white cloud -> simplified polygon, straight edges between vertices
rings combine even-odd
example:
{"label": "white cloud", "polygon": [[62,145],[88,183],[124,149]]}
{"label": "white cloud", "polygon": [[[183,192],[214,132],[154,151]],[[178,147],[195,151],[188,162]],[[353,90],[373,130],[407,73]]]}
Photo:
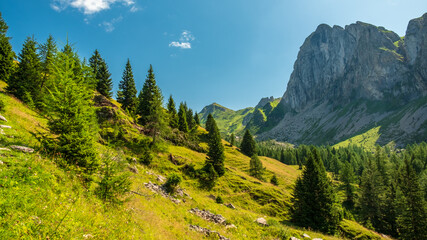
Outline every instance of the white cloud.
{"label": "white cloud", "polygon": [[135,0],[52,0],[51,4],[51,8],[59,12],[65,10],[68,6],[79,9],[81,11],[86,15],[93,14],[105,10],[110,9],[113,4],[117,3],[121,3],[126,6],[130,7],[130,12],[135,12],[139,9],[135,5]]}
{"label": "white cloud", "polygon": [[183,49],[191,49],[191,44],[190,42],[195,40],[195,38],[190,31],[186,30],[184,30],[181,34],[179,41],[172,41],[169,45],[169,47],[177,47]]}
{"label": "white cloud", "polygon": [[104,27],[105,31],[107,32],[111,32],[115,30],[115,24],[123,20],[123,18],[121,15],[120,17],[112,19],[111,21],[105,21],[101,24],[99,24],[100,27]]}
{"label": "white cloud", "polygon": [[174,41],[170,43],[169,46],[170,47],[178,47],[182,49],[191,49],[191,43],[189,42],[178,42]]}

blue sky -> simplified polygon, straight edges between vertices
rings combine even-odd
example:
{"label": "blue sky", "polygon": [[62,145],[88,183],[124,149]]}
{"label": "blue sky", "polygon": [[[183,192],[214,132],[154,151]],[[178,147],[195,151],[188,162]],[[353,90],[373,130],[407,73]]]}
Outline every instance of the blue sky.
{"label": "blue sky", "polygon": [[0,0],[0,10],[9,27],[8,35],[12,37],[11,43],[15,52],[19,53],[26,37],[32,35],[40,42],[44,42],[50,33],[61,47],[68,37],[81,57],[89,58],[94,50],[98,49],[109,65],[116,92],[127,58],[132,62],[138,92],[142,87],[149,65],[153,65],[157,81],[166,100],[171,93],[176,102],[186,101],[192,109],[199,111],[206,105],[216,102],[232,109],[239,109],[250,106],[255,106],[260,99],[268,96],[281,97],[285,91],[298,51],[304,40],[321,23],[344,26],[359,21],[371,23],[394,31],[400,35],[404,35],[409,20],[420,16],[427,11],[427,0],[362,0],[358,1],[338,0],[303,0],[297,1],[273,0],[98,0]]}

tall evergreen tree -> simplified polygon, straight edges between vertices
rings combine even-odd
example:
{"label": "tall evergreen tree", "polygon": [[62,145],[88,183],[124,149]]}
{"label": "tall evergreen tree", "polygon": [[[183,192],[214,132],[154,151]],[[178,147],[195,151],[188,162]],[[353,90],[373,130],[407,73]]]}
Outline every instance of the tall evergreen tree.
{"label": "tall evergreen tree", "polygon": [[11,77],[8,82],[8,90],[12,93],[18,98],[22,100],[28,104],[32,105],[40,100],[40,92],[42,80],[41,67],[40,57],[37,53],[37,44],[34,38],[28,37],[25,41],[23,45],[23,49],[19,55],[19,64],[17,69]]}
{"label": "tall evergreen tree", "polygon": [[178,116],[178,129],[183,132],[186,133],[189,131],[186,116],[186,112],[184,104],[181,102],[179,107]]}
{"label": "tall evergreen tree", "polygon": [[346,198],[344,202],[344,205],[349,208],[352,209],[355,203],[355,195],[354,188],[352,184],[353,183],[355,178],[354,174],[354,170],[349,162],[345,162],[343,169],[340,172],[340,179],[344,186],[345,190]]}
{"label": "tall evergreen tree", "polygon": [[256,150],[256,145],[254,140],[248,129],[247,129],[243,137],[242,142],[240,147],[243,154],[244,154],[250,157],[258,152]]}
{"label": "tall evergreen tree", "polygon": [[101,56],[97,49],[95,50],[93,54],[89,60],[90,67],[92,68],[96,81],[96,89],[99,93],[108,98],[112,98],[112,88],[113,82],[112,84],[111,74],[108,69],[108,66],[105,61]]}
{"label": "tall evergreen tree", "polygon": [[142,89],[139,95],[138,100],[139,98],[137,112],[141,116],[138,120],[139,123],[146,126],[146,128],[150,131],[153,138],[153,143],[155,143],[156,136],[158,136],[161,130],[165,125],[165,118],[162,105],[163,105],[163,97],[160,89],[156,84],[155,76],[153,70],[152,65],[150,65],[147,76]]}
{"label": "tall evergreen tree", "polygon": [[122,79],[119,84],[119,89],[117,93],[117,101],[122,104],[122,109],[127,110],[129,113],[134,114],[136,110],[137,102],[137,98],[136,96],[137,92],[133,75],[132,68],[130,62],[128,58],[123,74]]}
{"label": "tall evergreen tree", "polygon": [[49,79],[51,79],[54,66],[54,60],[57,52],[57,48],[56,43],[51,34],[48,38],[45,43],[39,46],[41,62],[41,64],[42,79],[41,88],[43,92],[45,86],[50,84],[48,83]]}
{"label": "tall evergreen tree", "polygon": [[176,108],[174,100],[171,94],[170,96],[167,104],[167,108],[169,115],[169,126],[172,128],[178,128],[178,117]]}
{"label": "tall evergreen tree", "polygon": [[195,112],[194,119],[194,120],[196,124],[196,125],[200,126],[200,120],[197,112]]}
{"label": "tall evergreen tree", "polygon": [[206,131],[211,132],[213,131],[213,124],[215,121],[212,115],[213,114],[208,114],[207,121],[206,119],[205,127]]}
{"label": "tall evergreen tree", "polygon": [[254,155],[252,155],[250,162],[250,175],[261,180],[263,179],[262,175],[264,170],[262,163],[259,158],[255,153]]}
{"label": "tall evergreen tree", "polygon": [[0,80],[6,81],[7,82],[13,71],[15,54],[12,49],[12,47],[10,43],[10,37],[7,37],[6,35],[8,28],[7,24],[6,23],[3,19],[0,11]]}
{"label": "tall evergreen tree", "polygon": [[224,148],[222,144],[222,140],[218,129],[215,120],[214,121],[213,119],[211,132],[209,132],[209,136],[208,145],[209,149],[207,155],[207,163],[212,164],[219,177],[224,175],[225,171],[224,162],[225,157],[224,152]]}
{"label": "tall evergreen tree", "polygon": [[380,226],[381,206],[382,201],[379,197],[383,187],[383,181],[375,163],[373,161],[369,160],[364,169],[362,174],[360,187],[361,195],[359,199],[359,203],[361,210],[361,214],[364,220],[366,226],[371,227],[376,227]]}
{"label": "tall evergreen tree", "polygon": [[334,233],[340,220],[339,208],[336,203],[336,198],[331,181],[327,175],[321,159],[316,149],[313,153],[308,153],[306,160],[306,164],[300,177],[298,177],[295,183],[294,191],[292,201],[293,205],[291,209],[291,217],[293,222],[302,227],[308,227],[314,230],[318,230],[329,233]]}
{"label": "tall evergreen tree", "polygon": [[95,148],[95,139],[97,132],[97,127],[95,114],[91,100],[93,93],[85,84],[85,74],[76,75],[76,66],[75,55],[59,52],[55,58],[52,75],[54,80],[49,90],[50,94],[46,97],[45,102],[46,115],[48,119],[48,127],[55,137],[46,139],[46,148],[56,153],[60,153],[67,165],[77,167],[82,173],[86,179],[98,169],[99,162]]}
{"label": "tall evergreen tree", "polygon": [[233,132],[230,136],[230,145],[233,146],[234,146],[235,142],[235,136]]}
{"label": "tall evergreen tree", "polygon": [[399,191],[398,204],[400,207],[400,214],[397,218],[398,230],[402,239],[411,239],[418,240],[427,239],[427,221],[426,204],[423,198],[423,193],[419,185],[415,170],[409,160],[406,158],[402,167],[398,178],[399,180]]}
{"label": "tall evergreen tree", "polygon": [[194,121],[193,114],[193,110],[189,108],[188,108],[186,112],[186,118],[189,130],[193,130],[196,126],[195,119]]}

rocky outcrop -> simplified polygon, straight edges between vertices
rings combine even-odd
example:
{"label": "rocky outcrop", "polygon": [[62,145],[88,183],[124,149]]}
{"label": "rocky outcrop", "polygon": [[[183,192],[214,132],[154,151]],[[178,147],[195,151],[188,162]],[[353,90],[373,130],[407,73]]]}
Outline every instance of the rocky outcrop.
{"label": "rocky outcrop", "polygon": [[7,122],[7,120],[4,116],[0,115],[0,120]]}
{"label": "rocky outcrop", "polygon": [[[382,143],[392,140],[393,135],[398,135],[400,144],[427,139],[427,133],[422,126],[426,125],[427,105],[425,98],[427,94],[427,13],[420,17],[409,22],[405,37],[400,37],[395,33],[384,28],[361,22],[342,27],[322,24],[306,39],[301,47],[285,92],[279,106],[267,117],[267,121],[258,133],[261,139],[273,138],[294,143],[316,144],[335,143],[377,126],[382,126]],[[411,121],[403,120],[402,116],[409,117]],[[413,113],[405,110],[412,107]],[[410,125],[399,124],[404,122]]]}
{"label": "rocky outcrop", "polygon": [[10,145],[12,146],[8,146],[12,149],[16,151],[18,151],[28,153],[33,153],[34,151],[34,149],[28,147],[15,145]]}
{"label": "rocky outcrop", "polygon": [[219,224],[227,225],[226,219],[221,215],[212,213],[210,211],[206,210],[201,210],[197,208],[192,208],[194,209],[190,209],[190,213],[194,214],[208,221],[210,221]]}
{"label": "rocky outcrop", "polygon": [[264,226],[268,226],[267,220],[265,220],[265,219],[261,217],[262,218],[258,218],[254,221],[260,225]]}
{"label": "rocky outcrop", "polygon": [[192,230],[205,234],[207,236],[216,236],[221,240],[228,240],[230,239],[223,236],[219,233],[215,231],[213,231],[209,229],[201,227],[197,225],[191,225],[188,227]]}

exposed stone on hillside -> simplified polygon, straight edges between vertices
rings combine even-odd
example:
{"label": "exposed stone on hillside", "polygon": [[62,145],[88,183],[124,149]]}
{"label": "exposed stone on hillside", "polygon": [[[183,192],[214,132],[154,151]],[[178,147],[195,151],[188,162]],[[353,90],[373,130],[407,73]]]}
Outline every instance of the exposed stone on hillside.
{"label": "exposed stone on hillside", "polygon": [[15,145],[10,145],[12,146],[8,146],[12,149],[18,151],[29,153],[33,153],[34,151],[34,149],[28,147]]}
{"label": "exposed stone on hillside", "polygon": [[268,225],[267,221],[263,218],[258,218],[254,221],[257,223],[263,226],[268,226]]}
{"label": "exposed stone on hillside", "polygon": [[211,229],[204,228],[197,225],[190,225],[189,227],[190,229],[198,232],[203,233],[207,236],[213,236],[217,235],[220,240],[229,240],[229,238],[227,238],[218,233],[218,232],[210,230]]}
{"label": "exposed stone on hillside", "polygon": [[275,100],[273,96],[269,96],[271,97],[266,97],[261,99],[258,103],[255,108],[260,108],[264,107],[267,103],[272,102]]}
{"label": "exposed stone on hillside", "polygon": [[227,225],[226,220],[222,215],[218,214],[214,214],[207,210],[200,210],[197,208],[192,208],[194,209],[190,209],[189,212],[198,216],[208,221],[209,221],[220,224]]}
{"label": "exposed stone on hillside", "polygon": [[13,127],[6,125],[0,125],[0,128],[10,129]]}
{"label": "exposed stone on hillside", "polygon": [[7,122],[7,120],[4,116],[0,115],[0,120]]}
{"label": "exposed stone on hillside", "polygon": [[0,151],[12,151],[8,148],[0,148]]}
{"label": "exposed stone on hillside", "polygon": [[145,183],[144,184],[145,186],[152,191],[159,194],[164,197],[169,199],[173,202],[177,204],[181,203],[181,200],[178,199],[174,197],[167,193],[164,187],[160,185],[155,184],[150,181],[151,182]]}
{"label": "exposed stone on hillside", "polygon": [[229,203],[224,205],[227,206],[227,207],[232,209],[236,209],[236,208],[233,204]]}

